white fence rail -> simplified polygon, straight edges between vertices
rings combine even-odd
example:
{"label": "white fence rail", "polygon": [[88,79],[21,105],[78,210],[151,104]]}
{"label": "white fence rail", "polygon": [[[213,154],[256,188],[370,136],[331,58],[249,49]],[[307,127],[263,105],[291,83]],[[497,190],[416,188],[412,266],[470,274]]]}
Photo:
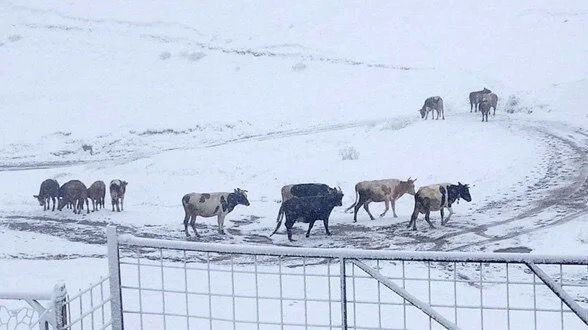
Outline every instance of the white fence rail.
{"label": "white fence rail", "polygon": [[[4,330],[21,329],[39,329],[43,330],[54,329],[60,329],[62,325],[66,322],[66,316],[65,311],[62,306],[66,298],[66,291],[65,284],[61,283],[55,285],[52,290],[42,291],[20,291],[16,290],[6,291],[0,291],[0,329]],[[2,301],[14,302],[3,304]]]}
{"label": "white fence rail", "polygon": [[269,246],[245,246],[146,239],[117,234],[111,226],[108,230],[112,329],[151,329],[367,329],[585,329],[588,324],[588,256],[546,256],[527,254],[500,254],[350,250],[346,249],[311,249]]}

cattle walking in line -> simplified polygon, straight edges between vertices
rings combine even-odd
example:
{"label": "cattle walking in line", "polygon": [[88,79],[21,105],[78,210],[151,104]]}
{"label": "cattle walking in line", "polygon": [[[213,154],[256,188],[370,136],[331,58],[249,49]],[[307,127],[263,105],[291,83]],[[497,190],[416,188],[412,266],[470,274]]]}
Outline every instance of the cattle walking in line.
{"label": "cattle walking in line", "polygon": [[[444,110],[443,101],[440,96],[434,96],[426,99],[422,108],[417,111],[421,114],[421,118],[428,119],[429,112],[431,112],[432,119],[437,119],[437,121],[441,115],[444,121]],[[437,113],[437,118],[434,117],[435,110]]]}
{"label": "cattle walking in line", "polygon": [[227,192],[207,193],[192,193],[184,195],[182,199],[182,203],[185,212],[184,225],[186,237],[190,237],[188,229],[188,222],[193,230],[195,235],[199,236],[195,226],[196,216],[207,217],[217,216],[218,230],[220,234],[224,234],[224,220],[227,214],[231,212],[238,205],[242,205],[249,206],[250,204],[247,197],[246,190],[242,190],[238,188],[231,193]]}
{"label": "cattle walking in line", "polygon": [[281,190],[282,202],[286,201],[293,197],[305,197],[326,195],[332,192],[336,188],[332,188],[325,184],[317,183],[304,183],[300,184],[292,184],[283,186]]}
{"label": "cattle walking in line", "polygon": [[364,181],[357,183],[355,187],[356,197],[354,204],[353,204],[344,211],[347,212],[353,208],[354,208],[354,218],[353,222],[357,222],[357,213],[362,205],[370,217],[371,220],[375,220],[369,209],[369,203],[374,202],[385,202],[385,210],[379,217],[383,217],[388,211],[391,203],[394,218],[398,217],[395,210],[395,201],[407,193],[414,196],[415,192],[415,188],[414,183],[417,179],[408,178],[405,182],[398,179],[388,179],[382,180]]}
{"label": "cattle walking in line", "polygon": [[104,181],[95,181],[88,189],[88,198],[92,201],[93,211],[97,211],[100,208],[105,208],[105,195],[106,187]]}
{"label": "cattle walking in line", "polygon": [[33,195],[34,198],[38,200],[40,206],[43,206],[44,210],[48,210],[51,208],[50,203],[52,200],[53,204],[52,211],[55,211],[56,203],[59,196],[59,188],[60,188],[59,184],[56,180],[52,179],[47,179],[42,182],[40,188],[38,195]]}
{"label": "cattle walking in line", "polygon": [[470,112],[474,111],[474,109],[477,113],[479,104],[482,100],[482,99],[485,94],[492,93],[492,91],[486,88],[482,89],[484,90],[471,92],[469,95],[470,107]]}
{"label": "cattle walking in line", "polygon": [[59,189],[59,194],[58,210],[61,211],[66,205],[71,204],[73,208],[74,213],[80,214],[83,209],[85,201],[88,214],[90,212],[89,207],[88,196],[86,187],[81,181],[77,180],[71,180],[63,184]]}
{"label": "cattle walking in line", "polygon": [[[421,213],[425,214],[425,219],[431,228],[435,228],[430,219],[430,211],[440,211],[442,226],[446,225],[453,213],[452,204],[460,199],[463,199],[470,203],[471,197],[468,185],[459,183],[457,185],[448,183],[428,185],[430,186],[421,187],[414,196],[415,200],[414,210],[407,228],[412,228],[412,230],[416,230],[416,221],[419,214]],[[444,219],[444,208],[448,208],[449,212],[447,219]]]}
{"label": "cattle walking in line", "polygon": [[490,92],[490,93],[485,94],[482,96],[482,100],[480,102],[480,106],[482,102],[483,103],[488,103],[491,108],[492,106],[493,110],[493,116],[495,116],[496,109],[497,105],[498,98],[496,94]]}
{"label": "cattle walking in line", "polygon": [[310,224],[305,237],[309,237],[315,222],[322,219],[325,228],[326,234],[331,235],[328,225],[330,215],[334,207],[338,206],[342,206],[342,202],[343,194],[340,188],[336,188],[326,195],[303,197],[292,197],[281,204],[278,214],[276,227],[270,237],[274,235],[281,226],[284,216],[286,217],[285,225],[289,241],[294,241],[292,238],[292,227],[296,221]]}
{"label": "cattle walking in line", "polygon": [[[111,181],[109,189],[111,198],[112,208],[113,213],[116,205],[116,212],[124,211],[124,199],[126,191],[126,187],[128,184],[128,182],[116,179]],[[120,202],[120,207],[118,206]]]}

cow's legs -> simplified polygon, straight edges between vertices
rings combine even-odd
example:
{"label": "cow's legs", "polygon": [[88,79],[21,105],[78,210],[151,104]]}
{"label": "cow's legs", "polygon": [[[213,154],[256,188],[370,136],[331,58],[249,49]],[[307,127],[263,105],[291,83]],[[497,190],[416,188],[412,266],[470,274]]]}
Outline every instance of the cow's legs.
{"label": "cow's legs", "polygon": [[443,225],[445,225],[444,220],[444,209],[443,206],[440,210],[441,221],[441,225],[445,226]]}
{"label": "cow's legs", "polygon": [[430,211],[427,211],[425,214],[425,219],[428,224],[429,224],[430,228],[435,228],[435,226],[431,223],[430,218]]}
{"label": "cow's legs", "polygon": [[371,220],[375,220],[375,219],[371,213],[369,209],[369,202],[365,202],[363,205],[364,208],[370,217]]}
{"label": "cow's legs", "polygon": [[124,195],[120,198],[121,210],[122,211],[124,211]]}
{"label": "cow's legs", "polygon": [[398,217],[395,210],[395,203],[396,199],[392,199],[391,202],[392,209],[393,213],[393,217],[396,218]]}
{"label": "cow's legs", "polygon": [[185,211],[185,215],[183,223],[184,223],[185,233],[186,237],[190,237],[190,235],[188,229],[188,224],[191,217],[190,213],[186,210]]}
{"label": "cow's legs", "polygon": [[[199,236],[199,235],[196,229],[195,224],[197,216],[196,214],[191,214],[190,226],[191,226],[194,232],[195,236]],[[186,235],[189,236],[189,233]]]}
{"label": "cow's legs", "polygon": [[411,218],[408,224],[407,228],[411,228],[412,226],[412,230],[416,230],[416,221],[418,217],[419,212],[415,205],[415,208],[412,215],[411,214]]}
{"label": "cow's legs", "polygon": [[361,193],[359,197],[359,198],[356,203],[354,209],[354,221],[352,222],[357,222],[357,214],[362,205],[365,205],[363,204],[367,202],[366,201],[363,197],[362,199]]}
{"label": "cow's legs", "polygon": [[389,204],[390,204],[389,200],[385,200],[384,203],[385,201],[385,208],[384,212],[380,214],[380,217],[384,217],[387,212],[388,212],[389,208]]}
{"label": "cow's legs", "polygon": [[294,222],[289,222],[287,218],[285,223],[288,239],[288,240],[292,242],[296,240],[292,239],[292,229]]}
{"label": "cow's legs", "polygon": [[325,229],[327,235],[330,236],[331,234],[329,230],[329,223],[328,219],[324,220],[323,221],[323,222]]}
{"label": "cow's legs", "polygon": [[454,212],[451,207],[448,207],[449,213],[448,217],[446,218],[445,223],[446,224],[448,223],[451,217],[454,213]]}
{"label": "cow's legs", "polygon": [[51,199],[53,203],[52,211],[55,211],[56,198],[55,197],[51,197]]}
{"label": "cow's legs", "polygon": [[307,239],[310,235],[311,229],[312,229],[314,225],[314,221],[313,221],[309,222],[309,223],[306,235]]}
{"label": "cow's legs", "polygon": [[441,110],[442,120],[445,120],[444,115],[444,109]]}
{"label": "cow's legs", "polygon": [[[87,212],[87,213],[91,213],[90,212],[89,202],[87,198],[85,200]],[[82,206],[84,201],[84,200],[82,200]]]}
{"label": "cow's legs", "polygon": [[224,235],[225,234],[224,229],[224,221],[225,215],[221,213],[220,213],[217,218],[218,228],[219,233]]}
{"label": "cow's legs", "polygon": [[428,118],[429,113],[429,109],[428,106],[425,110],[425,120],[429,119]]}
{"label": "cow's legs", "polygon": [[46,211],[48,207],[47,206],[48,201],[47,198],[44,198],[43,201],[44,201],[43,208],[44,206],[44,211]]}
{"label": "cow's legs", "polygon": [[111,200],[112,208],[112,212],[116,211],[115,210],[115,206],[116,202],[115,198],[112,198]]}

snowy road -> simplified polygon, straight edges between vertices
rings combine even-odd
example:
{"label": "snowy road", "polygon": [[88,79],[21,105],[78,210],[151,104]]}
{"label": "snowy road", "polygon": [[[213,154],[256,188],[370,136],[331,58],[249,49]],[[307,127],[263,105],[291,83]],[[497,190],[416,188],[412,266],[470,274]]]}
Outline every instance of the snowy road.
{"label": "snowy road", "polygon": [[[304,226],[295,226],[295,234],[300,240],[291,245],[321,247],[352,247],[370,249],[439,250],[471,250],[492,251],[519,246],[518,237],[561,225],[588,214],[588,162],[585,155],[588,151],[588,136],[584,130],[574,127],[501,116],[488,124],[522,134],[543,147],[540,163],[535,165],[543,172],[522,177],[516,183],[521,189],[514,191],[500,191],[494,196],[487,197],[470,210],[466,212],[464,202],[456,207],[457,212],[448,227],[429,229],[422,220],[418,222],[419,231],[413,232],[405,227],[410,214],[411,198],[404,197],[404,211],[398,219],[386,218],[371,222],[360,212],[360,221],[356,224],[351,223],[351,215],[338,212],[334,214],[331,222],[334,235],[327,238],[319,224],[309,239],[303,238]],[[55,214],[38,210],[32,201],[28,201],[31,209],[22,212],[5,208],[0,214],[2,227],[9,233],[25,232],[52,236],[72,242],[87,244],[105,244],[104,229],[108,224],[116,223],[121,231],[144,237],[185,240],[180,219],[158,225],[156,216],[145,223],[135,224],[124,221],[125,213],[117,214],[123,221],[113,220],[109,210],[79,217],[66,212]],[[415,120],[397,119],[395,125],[370,121],[279,132],[267,135],[252,136],[209,144],[193,150],[222,148],[232,145],[255,145],[262,142],[284,145],[297,138],[325,141],[333,134],[337,140],[341,134],[352,135],[362,131],[366,134],[384,131],[410,129],[410,126],[428,124]],[[274,223],[273,214],[279,205],[272,200],[266,203],[270,211],[257,214],[254,209],[246,210],[250,215],[237,218],[233,217],[226,237],[217,234],[215,221],[197,221],[197,227],[203,241],[249,244],[272,244],[289,245],[280,234],[272,240],[268,236]],[[100,256],[93,250],[72,249],[67,251],[24,254],[18,251],[1,251],[3,258],[36,259],[65,259]],[[465,113],[447,119],[462,122],[470,122],[478,118]],[[169,206],[153,204],[146,207],[153,211]],[[165,152],[179,152],[175,150],[163,152],[156,157],[166,158]],[[433,215],[434,223],[438,223],[437,215]],[[17,168],[11,168],[12,173],[18,173]],[[347,194],[348,199],[353,195],[348,189]],[[34,171],[27,166],[26,172]],[[134,198],[132,189],[129,199]],[[180,214],[176,209],[173,215]],[[375,204],[376,209],[382,206]]]}

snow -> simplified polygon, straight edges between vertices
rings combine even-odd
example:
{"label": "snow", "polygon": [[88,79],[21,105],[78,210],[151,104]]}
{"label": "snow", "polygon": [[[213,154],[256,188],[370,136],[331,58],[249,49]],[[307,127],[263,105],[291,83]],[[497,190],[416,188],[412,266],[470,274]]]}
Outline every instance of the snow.
{"label": "snow", "polygon": [[[522,248],[532,252],[524,258],[540,259],[547,255],[574,255],[574,261],[588,254],[588,234],[585,223],[588,218],[588,118],[582,96],[588,86],[587,1],[494,1],[490,3],[433,3],[422,1],[369,2],[311,2],[219,3],[215,1],[132,2],[64,2],[27,0],[0,3],[0,188],[0,277],[4,286],[45,290],[63,279],[71,293],[106,275],[105,226],[118,224],[120,232],[187,243],[183,232],[181,198],[187,192],[249,190],[250,207],[239,206],[226,218],[227,236],[216,235],[216,219],[197,219],[201,243],[230,243],[234,249],[263,249],[280,244],[299,252],[316,247],[333,253],[359,248],[383,255],[402,250],[430,255],[440,251],[457,251],[475,254]],[[413,196],[403,196],[397,203],[398,219],[390,215],[372,222],[361,209],[356,225],[343,210],[355,200],[354,185],[360,180],[417,177],[416,186],[457,181],[470,184],[473,202],[461,201],[448,227],[439,226],[439,214],[433,214],[434,230],[418,219],[416,233],[405,228],[413,209]],[[320,225],[305,239],[297,223],[294,244],[281,234],[268,238],[275,225],[282,185],[300,182],[323,182],[344,189],[344,207],[335,209],[330,222],[334,236],[326,237]],[[68,210],[44,213],[32,196],[45,178],[83,180],[88,186],[96,180],[126,179],[129,183],[124,213],[113,213],[108,208],[91,214],[74,215]],[[499,95],[498,114],[487,123],[468,111],[468,92],[488,87]],[[427,96],[442,95],[446,109],[446,121],[422,121],[416,111]],[[357,159],[341,159],[344,150],[357,150]],[[372,213],[377,215],[384,205],[371,204]],[[519,100],[516,106],[506,105],[511,95]]]}

